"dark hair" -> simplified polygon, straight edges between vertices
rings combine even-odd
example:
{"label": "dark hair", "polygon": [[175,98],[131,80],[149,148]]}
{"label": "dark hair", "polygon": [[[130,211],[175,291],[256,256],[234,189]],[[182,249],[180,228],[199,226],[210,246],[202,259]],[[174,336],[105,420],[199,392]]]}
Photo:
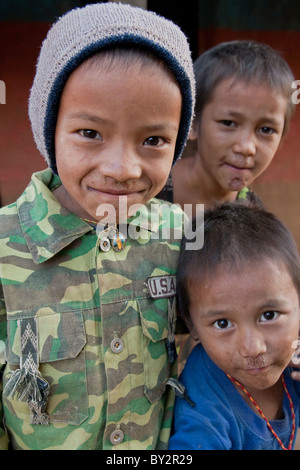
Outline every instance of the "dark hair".
{"label": "dark hair", "polygon": [[193,233],[199,237],[199,231],[204,229],[204,246],[198,250],[186,249],[186,243],[191,243],[190,239],[183,238],[180,253],[177,275],[177,307],[180,315],[189,327],[191,326],[189,308],[190,304],[189,293],[189,286],[196,282],[199,284],[212,277],[220,265],[229,270],[237,270],[246,263],[258,262],[268,259],[282,263],[291,277],[300,299],[300,261],[296,244],[292,235],[285,225],[275,216],[257,205],[235,202],[225,203],[204,213],[204,223],[200,224],[194,219],[193,224]]}
{"label": "dark hair", "polygon": [[201,119],[201,115],[205,105],[212,99],[213,93],[218,84],[225,79],[233,77],[246,82],[252,82],[260,84],[265,83],[285,96],[287,100],[287,110],[285,118],[285,123],[283,135],[286,133],[295,108],[292,98],[292,83],[294,79],[293,73],[285,60],[278,52],[268,45],[255,41],[238,40],[234,41],[221,43],[208,50],[198,57],[194,64],[194,69],[196,80],[196,103],[195,112],[196,118]]}

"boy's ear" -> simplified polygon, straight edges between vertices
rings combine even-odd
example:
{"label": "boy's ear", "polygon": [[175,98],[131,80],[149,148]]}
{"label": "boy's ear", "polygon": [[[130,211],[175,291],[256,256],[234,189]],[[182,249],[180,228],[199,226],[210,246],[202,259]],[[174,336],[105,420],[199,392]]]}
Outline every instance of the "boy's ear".
{"label": "boy's ear", "polygon": [[194,325],[189,325],[189,329],[191,338],[195,341],[199,341],[199,337],[196,331],[193,326]]}

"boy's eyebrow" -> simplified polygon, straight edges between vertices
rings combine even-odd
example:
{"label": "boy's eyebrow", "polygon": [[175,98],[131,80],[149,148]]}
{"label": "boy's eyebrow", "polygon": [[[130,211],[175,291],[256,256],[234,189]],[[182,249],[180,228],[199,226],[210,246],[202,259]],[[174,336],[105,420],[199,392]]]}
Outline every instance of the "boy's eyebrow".
{"label": "boy's eyebrow", "polygon": [[105,122],[105,119],[103,119],[97,116],[82,112],[78,111],[80,112],[76,112],[70,113],[67,117],[67,119],[71,120],[74,119],[80,119],[88,121],[103,122]]}
{"label": "boy's eyebrow", "polygon": [[[109,123],[110,121],[102,118],[98,116],[93,115],[83,112],[78,111],[80,112],[74,112],[69,114],[67,117],[68,120],[73,120],[79,119],[87,121],[90,121],[103,124],[105,123]],[[178,126],[174,124],[171,122],[167,121],[167,122],[156,123],[143,126],[142,124],[141,128],[145,131],[153,132],[156,131],[164,131],[168,129],[173,129],[174,131],[178,131]]]}
{"label": "boy's eyebrow", "polygon": [[205,312],[201,312],[200,315],[201,317],[212,318],[216,317],[225,316],[230,313],[230,311],[224,310],[209,310]]}
{"label": "boy's eyebrow", "polygon": [[145,131],[151,132],[158,131],[156,132],[163,131],[164,131],[168,129],[173,129],[174,131],[178,131],[178,127],[177,125],[170,122],[162,122],[162,123],[144,126],[142,126],[142,129]]}
{"label": "boy's eyebrow", "polygon": [[[272,298],[274,299],[267,300],[262,304],[258,304],[256,307],[256,311],[261,311],[262,313],[269,310],[283,310],[286,306],[286,300],[285,298],[281,299],[276,299]],[[222,309],[218,310],[210,310],[206,312],[204,312],[202,316],[204,316],[208,318],[219,317],[221,316],[224,317],[230,313],[230,310],[225,310],[227,309],[221,310]]]}
{"label": "boy's eyebrow", "polygon": [[281,298],[283,299],[273,299],[264,303],[263,305],[259,306],[259,307],[262,311],[271,310],[280,310],[285,308],[287,304],[288,300],[285,298]]}
{"label": "boy's eyebrow", "polygon": [[[277,119],[270,115],[271,116],[264,116],[260,118],[260,121],[262,121],[266,123],[269,123],[274,125],[279,124],[279,121]],[[243,113],[241,113],[237,111],[231,110],[227,110],[228,116],[231,117],[239,117],[237,118],[243,117]]]}

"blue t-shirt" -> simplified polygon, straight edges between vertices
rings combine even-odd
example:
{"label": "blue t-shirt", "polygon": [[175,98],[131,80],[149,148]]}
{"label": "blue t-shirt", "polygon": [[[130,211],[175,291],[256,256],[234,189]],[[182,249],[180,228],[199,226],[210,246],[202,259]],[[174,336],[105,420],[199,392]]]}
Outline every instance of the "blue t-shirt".
{"label": "blue t-shirt", "polygon": [[[184,399],[176,398],[173,435],[170,440],[169,450],[281,450],[280,445],[267,426],[265,420],[253,411],[225,373],[213,363],[201,345],[197,345],[193,350],[180,377],[180,381],[185,385],[188,395],[197,406],[193,407]],[[286,448],[288,446],[292,429],[291,411],[288,399],[285,393],[283,406],[284,418],[279,420],[269,421]],[[284,376],[287,388],[292,398],[296,417],[296,433],[299,425],[299,406],[300,384],[290,377],[291,369],[285,369]]]}

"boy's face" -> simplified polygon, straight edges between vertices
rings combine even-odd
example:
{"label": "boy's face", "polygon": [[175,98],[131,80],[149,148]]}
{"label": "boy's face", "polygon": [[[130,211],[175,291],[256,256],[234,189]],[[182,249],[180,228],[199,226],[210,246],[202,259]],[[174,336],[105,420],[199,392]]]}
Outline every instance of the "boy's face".
{"label": "boy's face", "polygon": [[292,343],[298,339],[299,321],[299,297],[289,274],[283,266],[270,260],[263,260],[259,263],[243,265],[237,272],[230,271],[220,268],[200,286],[195,282],[189,287],[189,297],[191,301],[190,312],[194,330],[207,353],[217,366],[243,384],[250,393],[269,389],[277,383],[283,371],[289,363],[293,352]]}
{"label": "boy's face", "polygon": [[236,197],[228,197],[233,192],[237,192],[249,185],[266,169],[272,160],[279,146],[284,126],[287,107],[287,101],[285,97],[265,84],[260,85],[239,81],[234,78],[229,78],[219,83],[214,91],[212,99],[204,108],[200,121],[195,121],[191,135],[192,139],[198,138],[198,161],[211,191],[218,198],[233,199]]}
{"label": "boy's face", "polygon": [[142,67],[139,62],[134,62],[121,69],[116,64],[104,63],[108,60],[102,57],[97,67],[80,67],[73,72],[65,85],[60,104],[56,129],[55,142],[57,169],[62,182],[57,195],[60,202],[79,216],[100,221],[99,206],[106,203],[116,210],[117,220],[120,196],[126,196],[128,209],[132,204],[144,204],[161,190],[167,178],[172,164],[181,115],[182,98],[178,84],[162,67],[147,64]]}

